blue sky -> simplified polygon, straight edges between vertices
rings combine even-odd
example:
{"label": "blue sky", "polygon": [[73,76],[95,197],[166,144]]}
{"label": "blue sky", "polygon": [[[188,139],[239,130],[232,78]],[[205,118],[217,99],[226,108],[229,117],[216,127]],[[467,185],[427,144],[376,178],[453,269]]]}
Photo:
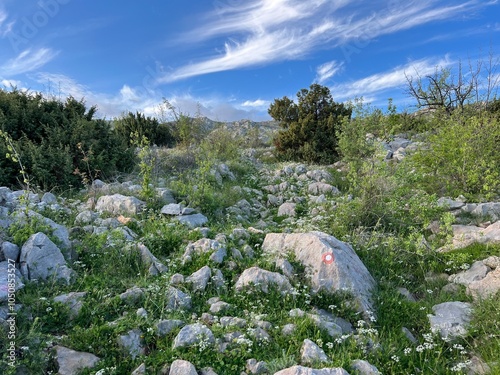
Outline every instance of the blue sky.
{"label": "blue sky", "polygon": [[0,0],[0,87],[16,86],[61,98],[71,95],[98,107],[98,115],[109,119],[128,111],[138,111],[151,115],[160,115],[164,97],[182,113],[194,115],[197,111],[215,120],[228,121],[246,118],[257,120],[269,119],[267,109],[273,100],[285,96],[293,98],[300,89],[318,83],[328,86],[336,102],[362,97],[376,106],[384,106],[390,96],[401,110],[413,103],[405,94],[405,74],[431,74],[437,66],[455,69],[460,61],[465,65],[487,58],[491,50],[495,58],[500,55],[500,3],[496,0],[377,0],[367,1],[345,0],[134,0],[111,1],[57,0]]}

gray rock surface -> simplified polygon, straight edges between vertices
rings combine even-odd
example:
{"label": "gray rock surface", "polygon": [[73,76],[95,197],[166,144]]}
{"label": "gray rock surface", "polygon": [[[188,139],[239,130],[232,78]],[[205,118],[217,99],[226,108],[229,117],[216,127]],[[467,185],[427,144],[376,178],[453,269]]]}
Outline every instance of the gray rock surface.
{"label": "gray rock surface", "polygon": [[457,337],[464,336],[467,332],[467,327],[471,320],[472,306],[470,303],[460,302],[446,302],[433,306],[432,309],[435,315],[428,314],[432,333],[439,333],[444,340],[450,340]]}
{"label": "gray rock surface", "polygon": [[178,359],[171,363],[169,375],[198,375],[198,374],[194,365],[188,361]]}
{"label": "gray rock surface", "polygon": [[69,307],[70,311],[70,317],[73,318],[77,316],[83,306],[83,299],[87,292],[70,292],[70,293],[57,296],[54,299],[55,302],[59,302],[64,304]]}
{"label": "gray rock surface", "polygon": [[112,195],[107,195],[99,197],[97,201],[95,209],[99,212],[106,212],[115,215],[135,215],[139,213],[143,208],[146,203],[132,196],[126,196],[119,194],[114,194]]}
{"label": "gray rock surface", "polygon": [[182,214],[183,206],[180,204],[174,203],[170,203],[163,206],[160,211],[162,215],[177,216]]}
{"label": "gray rock surface", "polygon": [[244,270],[238,279],[235,285],[235,290],[240,291],[246,287],[252,285],[266,293],[269,291],[269,286],[272,285],[274,286],[283,293],[290,291],[292,287],[289,281],[285,276],[275,272],[271,272],[257,267],[251,267],[251,268]]}
{"label": "gray rock surface", "polygon": [[24,277],[30,280],[46,280],[52,277],[62,280],[69,284],[73,272],[66,264],[64,257],[58,247],[44,234],[39,232],[31,236],[21,249],[20,261],[21,265],[21,272]]}
{"label": "gray rock surface", "polygon": [[368,362],[364,360],[354,360],[351,364],[351,369],[357,372],[356,373],[356,374],[361,375],[377,375],[381,374],[377,368]]}
{"label": "gray rock surface", "polygon": [[309,339],[305,339],[301,348],[301,364],[316,364],[324,362],[328,362],[329,360],[325,352],[315,343]]}
{"label": "gray rock surface", "polygon": [[189,228],[192,229],[199,227],[203,227],[207,222],[208,224],[208,218],[199,212],[198,214],[186,215],[176,216],[175,219],[184,224]]}
{"label": "gray rock surface", "polygon": [[173,349],[190,346],[202,344],[203,345],[213,345],[215,342],[215,338],[212,332],[209,328],[204,325],[199,323],[194,323],[196,324],[187,325],[183,327],[175,338],[173,345]]}
{"label": "gray rock surface", "polygon": [[58,375],[77,375],[84,369],[93,367],[98,363],[99,359],[98,357],[90,353],[82,352],[78,352],[68,348],[59,345],[54,348],[56,352],[56,361],[59,368]]}
{"label": "gray rock surface", "polygon": [[278,216],[295,217],[296,215],[296,204],[294,203],[287,202],[282,204],[281,204],[278,209]]}
{"label": "gray rock surface", "polygon": [[145,349],[144,344],[142,338],[143,333],[139,329],[129,330],[126,334],[118,336],[118,345],[127,353],[134,359],[138,356],[145,354]]}
{"label": "gray rock surface", "polygon": [[141,260],[143,265],[148,269],[148,273],[153,276],[164,273],[168,271],[168,267],[166,266],[157,259],[144,244],[140,243],[136,246],[141,256]]}
{"label": "gray rock surface", "polygon": [[212,275],[212,272],[209,266],[205,266],[203,267],[186,278],[186,282],[191,284],[193,292],[201,291],[205,290]]}
{"label": "gray rock surface", "polygon": [[19,246],[13,243],[6,241],[1,244],[1,248],[0,259],[1,261],[10,259],[11,260],[15,262],[17,262],[20,254],[20,251]]}
{"label": "gray rock surface", "polygon": [[178,328],[183,326],[184,322],[180,320],[172,319],[170,320],[165,320],[159,321],[156,325],[156,332],[160,337],[168,335],[171,332]]}
{"label": "gray rock surface", "polygon": [[496,294],[500,289],[500,268],[496,268],[496,269],[488,273],[483,279],[471,282],[467,287],[467,293],[471,295],[474,300],[479,300],[488,298]]}
{"label": "gray rock surface", "polygon": [[[0,263],[0,303],[8,301],[9,297],[9,293],[14,293],[24,287],[21,274],[17,269],[12,268],[14,264],[4,261]],[[16,276],[14,277],[8,276],[13,274]]]}
{"label": "gray rock surface", "polygon": [[475,281],[483,279],[490,270],[482,261],[475,261],[472,265],[468,270],[450,276],[448,281],[458,284],[467,285]]}
{"label": "gray rock surface", "polygon": [[[293,254],[296,260],[300,262],[306,267],[307,277],[314,292],[323,291],[336,291],[347,290],[351,292],[358,303],[359,310],[365,312],[372,312],[371,292],[375,285],[375,281],[365,266],[354,251],[351,246],[327,234],[320,232],[310,232],[308,233],[273,233],[267,234],[262,246],[263,251],[276,257],[286,257],[289,252]],[[333,259],[328,258],[333,255]]]}
{"label": "gray rock surface", "polygon": [[167,302],[166,307],[173,310],[187,310],[191,308],[191,304],[192,302],[191,297],[187,294],[174,287],[169,287],[166,293],[167,298]]}

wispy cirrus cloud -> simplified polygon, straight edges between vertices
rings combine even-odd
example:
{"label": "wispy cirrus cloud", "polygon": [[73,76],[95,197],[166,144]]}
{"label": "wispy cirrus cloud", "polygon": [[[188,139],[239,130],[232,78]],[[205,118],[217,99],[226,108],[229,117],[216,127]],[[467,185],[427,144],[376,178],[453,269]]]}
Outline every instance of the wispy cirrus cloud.
{"label": "wispy cirrus cloud", "polygon": [[330,89],[333,96],[337,100],[347,100],[362,96],[374,98],[378,95],[388,90],[400,88],[407,84],[407,77],[413,76],[417,74],[421,76],[432,74],[439,68],[451,67],[454,63],[447,55],[446,57],[440,59],[432,58],[423,59],[409,62],[404,65],[396,67],[392,70],[375,74],[350,82],[334,85]]}
{"label": "wispy cirrus cloud", "polygon": [[428,23],[448,19],[471,12],[494,3],[477,0],[454,2],[447,0],[433,0],[387,1],[385,8],[377,4],[365,4],[362,9],[358,1],[340,0],[336,1],[324,0],[303,1],[295,0],[250,0],[239,5],[228,6],[209,15],[217,21],[205,22],[203,26],[184,36],[183,43],[190,44],[209,39],[226,38],[223,51],[209,58],[174,69],[158,79],[158,83],[167,83],[195,76],[282,61],[300,59],[318,49],[333,49],[353,43],[366,42],[381,36],[394,33]]}
{"label": "wispy cirrus cloud", "polygon": [[8,14],[5,10],[1,9],[0,10],[0,36],[4,36],[10,32],[15,22],[13,21],[8,23],[4,22],[8,19]]}
{"label": "wispy cirrus cloud", "polygon": [[316,71],[317,75],[315,81],[321,84],[325,83],[327,81],[331,78],[343,68],[343,63],[339,63],[336,61],[332,61],[325,63],[317,67]]}
{"label": "wispy cirrus cloud", "polygon": [[0,74],[4,76],[14,76],[25,73],[35,71],[42,67],[52,60],[58,53],[50,48],[40,48],[35,50],[29,49],[23,51],[14,58],[7,60],[7,62],[0,66]]}

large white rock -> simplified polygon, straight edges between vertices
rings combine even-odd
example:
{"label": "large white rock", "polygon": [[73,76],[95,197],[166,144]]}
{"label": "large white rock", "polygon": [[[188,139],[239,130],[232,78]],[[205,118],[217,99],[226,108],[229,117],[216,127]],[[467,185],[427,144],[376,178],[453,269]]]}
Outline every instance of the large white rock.
{"label": "large white rock", "polygon": [[[359,305],[359,310],[364,312],[373,311],[371,299],[371,292],[375,285],[375,281],[365,266],[354,251],[352,247],[330,235],[320,232],[311,232],[309,233],[273,233],[267,234],[262,246],[264,253],[273,254],[276,258],[285,257],[290,253],[294,254],[296,260],[300,262],[306,267],[307,277],[314,292],[332,292],[346,290],[352,293]],[[333,259],[329,257],[333,254]]]}
{"label": "large white rock", "polygon": [[30,280],[40,279],[45,280],[51,277],[64,280],[69,283],[71,277],[73,272],[66,264],[64,257],[58,247],[43,233],[39,232],[31,236],[21,249],[20,261],[21,265],[21,272],[24,277]]}
{"label": "large white rock", "polygon": [[145,204],[146,203],[132,196],[126,196],[119,194],[115,194],[111,195],[107,195],[99,197],[95,207],[96,211],[102,212],[106,212],[110,213],[114,215],[135,215],[141,211]]}

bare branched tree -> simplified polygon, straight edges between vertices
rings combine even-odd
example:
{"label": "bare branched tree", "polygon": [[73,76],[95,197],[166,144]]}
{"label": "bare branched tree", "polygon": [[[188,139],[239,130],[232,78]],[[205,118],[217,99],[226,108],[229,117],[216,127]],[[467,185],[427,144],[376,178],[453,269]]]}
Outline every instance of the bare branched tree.
{"label": "bare branched tree", "polygon": [[486,63],[482,60],[478,60],[475,65],[469,61],[468,69],[463,68],[462,62],[458,62],[458,67],[455,74],[448,68],[441,68],[437,67],[434,73],[423,77],[416,70],[414,76],[405,73],[407,84],[407,94],[417,100],[417,108],[440,109],[450,114],[456,109],[463,110],[465,105],[475,103],[480,104],[485,107],[490,101],[495,100],[498,90],[498,86],[500,82],[500,76],[497,72],[500,63],[500,59],[495,57],[490,51],[489,59]]}

